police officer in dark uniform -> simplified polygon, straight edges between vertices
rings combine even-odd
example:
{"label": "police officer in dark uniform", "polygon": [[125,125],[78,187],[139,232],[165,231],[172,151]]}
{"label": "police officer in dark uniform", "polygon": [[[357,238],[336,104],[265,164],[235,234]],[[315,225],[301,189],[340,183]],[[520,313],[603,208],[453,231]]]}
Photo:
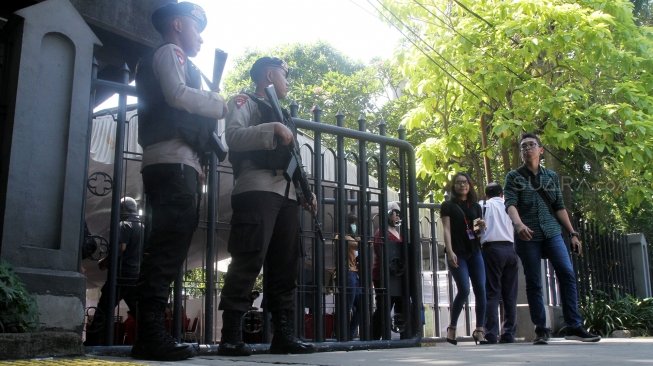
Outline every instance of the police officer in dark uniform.
{"label": "police officer in dark uniform", "polygon": [[189,345],[176,343],[167,333],[164,326],[164,311],[168,298],[170,285],[180,270],[186,257],[194,231],[197,226],[201,168],[200,157],[205,150],[203,143],[215,128],[217,121],[226,114],[226,106],[223,98],[214,92],[201,90],[201,74],[188,58],[197,55],[203,42],[200,34],[208,23],[202,7],[186,2],[168,4],[154,11],[152,18],[153,25],[164,39],[164,44],[140,61],[136,73],[136,85],[138,97],[139,131],[139,142],[143,148],[142,173],[147,205],[146,209],[149,221],[146,226],[149,230],[144,251],[144,258],[139,279],[138,336],[131,353],[134,358],[157,360],[181,360],[194,356],[194,350]]}
{"label": "police officer in dark uniform", "polygon": [[[300,251],[298,238],[299,220],[299,205],[295,186],[284,178],[283,171],[289,160],[288,145],[297,144],[296,130],[287,127],[275,117],[265,94],[265,87],[273,84],[279,99],[285,98],[288,90],[288,65],[279,58],[263,57],[255,62],[249,73],[256,86],[255,94],[238,94],[228,102],[229,112],[226,118],[226,139],[230,148],[229,157],[234,168],[235,184],[231,199],[233,211],[228,249],[232,257],[221,294],[219,309],[223,311],[222,341],[217,354],[235,356],[246,356],[251,354],[250,348],[242,340],[241,322],[243,315],[251,306],[250,293],[264,263],[266,267],[264,285],[265,307],[271,312],[274,332],[269,352],[278,354],[315,352],[313,345],[301,342],[294,335],[295,304],[294,299],[299,265]],[[300,202],[308,209],[315,210],[316,204],[314,194],[308,202]]]}
{"label": "police officer in dark uniform", "polygon": [[[120,228],[117,285],[114,305],[109,307],[109,280],[106,281],[101,289],[101,294],[92,322],[87,326],[85,346],[105,344],[104,333],[108,318],[106,314],[107,308],[115,308],[123,299],[131,312],[136,311],[136,295],[134,289],[139,274],[142,252],[143,225],[139,216],[137,203],[132,197],[124,197],[121,201],[121,217]],[[98,262],[99,269],[104,270],[108,267],[109,257],[105,257]]]}

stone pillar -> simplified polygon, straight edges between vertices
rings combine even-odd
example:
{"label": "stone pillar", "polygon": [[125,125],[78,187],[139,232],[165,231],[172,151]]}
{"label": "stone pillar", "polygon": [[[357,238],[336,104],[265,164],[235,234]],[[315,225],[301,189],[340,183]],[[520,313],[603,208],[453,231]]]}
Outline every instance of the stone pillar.
{"label": "stone pillar", "polygon": [[634,279],[635,283],[636,293],[635,295],[640,298],[647,298],[652,296],[651,281],[649,262],[648,244],[644,235],[640,233],[635,234],[629,234],[627,238],[631,253]]}
{"label": "stone pillar", "polygon": [[10,108],[8,112],[6,133],[10,134],[9,155],[3,157],[3,167],[8,173],[1,185],[4,207],[0,208],[2,224],[0,258],[10,263],[36,298],[42,329],[81,331],[83,326],[85,291],[85,278],[80,272],[80,245],[83,232],[83,215],[88,151],[91,74],[94,48],[101,43],[68,0],[48,0],[18,11],[7,26],[11,26],[14,47],[11,51],[13,71],[8,94]]}

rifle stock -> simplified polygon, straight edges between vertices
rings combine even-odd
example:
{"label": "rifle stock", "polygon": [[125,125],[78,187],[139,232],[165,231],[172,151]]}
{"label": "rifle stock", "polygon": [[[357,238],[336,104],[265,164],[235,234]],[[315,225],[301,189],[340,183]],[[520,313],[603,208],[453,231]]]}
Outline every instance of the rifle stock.
{"label": "rifle stock", "polygon": [[[301,162],[301,156],[298,150],[298,146],[294,143],[288,146],[290,154],[290,159],[284,173],[286,180],[293,182],[299,194],[304,201],[310,204],[313,194]],[[264,89],[276,118],[286,126],[288,124],[280,106],[274,85],[271,84]],[[315,229],[320,240],[324,243],[324,238],[320,224],[318,221],[314,210],[311,210],[311,215],[313,218]]]}
{"label": "rifle stock", "polygon": [[[219,87],[228,55],[227,53],[220,49],[216,48],[214,56],[213,79],[210,83],[206,80],[212,91],[219,92],[220,88]],[[221,162],[225,160],[227,155],[227,149],[217,132],[213,131],[209,140],[209,142],[211,149],[216,155],[219,161]]]}
{"label": "rifle stock", "polygon": [[220,49],[216,48],[214,54],[213,81],[211,87],[213,91],[218,92],[220,91],[220,87],[219,87],[228,55],[227,53]]}

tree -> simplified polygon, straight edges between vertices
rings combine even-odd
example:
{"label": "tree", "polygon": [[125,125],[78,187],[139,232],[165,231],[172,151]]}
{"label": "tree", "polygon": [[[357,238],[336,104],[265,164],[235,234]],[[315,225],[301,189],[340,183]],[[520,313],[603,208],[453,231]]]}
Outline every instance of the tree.
{"label": "tree", "polygon": [[[290,65],[290,92],[288,98],[299,105],[299,118],[312,119],[312,108],[317,105],[322,111],[322,122],[335,125],[338,112],[344,114],[344,127],[358,130],[358,121],[361,116],[367,120],[367,132],[378,133],[380,120],[387,123],[387,135],[395,137],[399,121],[398,108],[405,104],[403,100],[397,100],[401,78],[395,66],[387,61],[375,60],[368,66],[352,61],[323,41],[312,44],[295,44],[277,47],[265,52],[257,51],[248,51],[236,61],[237,66],[225,79],[225,91],[228,96],[243,90],[253,90],[248,71],[256,59],[264,55],[270,55],[282,58]],[[357,141],[345,139],[345,148],[347,152],[358,152]],[[335,148],[336,141],[332,136],[324,135],[323,142],[326,147]],[[399,188],[399,174],[394,172],[389,181],[390,187]],[[368,144],[369,155],[378,154],[378,145]],[[389,150],[389,159],[395,159],[396,152]],[[376,174],[376,167],[371,165],[370,170],[372,175]]]}
{"label": "tree", "polygon": [[298,104],[300,118],[310,119],[313,106],[317,105],[322,109],[325,123],[335,124],[335,115],[339,112],[344,113],[346,126],[357,129],[357,120],[360,114],[374,113],[375,108],[375,99],[383,93],[383,86],[377,77],[375,68],[366,66],[351,60],[326,43],[319,42],[312,44],[294,44],[277,47],[266,51],[250,50],[236,60],[236,67],[225,79],[225,94],[232,95],[244,90],[254,91],[249,75],[249,70],[256,59],[267,54],[284,59],[289,65],[290,94],[288,98]]}
{"label": "tree", "polygon": [[[199,298],[205,296],[206,286],[206,270],[202,267],[198,267],[185,272],[183,281],[184,293],[191,298]],[[263,291],[263,279],[262,274],[259,274],[256,279],[253,289],[254,290],[261,292]],[[224,285],[224,274],[218,274],[216,284],[215,282],[216,290],[220,291]]]}
{"label": "tree", "polygon": [[[633,4],[626,0],[565,1],[561,0],[475,1],[416,0],[411,2],[383,1],[383,15],[403,30],[415,45],[405,48],[401,57],[401,69],[406,81],[406,90],[415,103],[402,120],[412,134],[421,133],[423,138],[417,149],[419,175],[441,190],[455,171],[468,170],[480,185],[491,172],[500,177],[520,163],[515,141],[524,130],[540,133],[548,149],[545,164],[561,173],[568,197],[573,195],[574,209],[587,217],[613,221],[628,229],[630,218],[644,210],[647,217],[653,218],[648,201],[653,198],[653,168],[650,163],[653,156],[653,34],[652,29],[634,24]],[[480,146],[483,133],[488,136],[487,146]],[[483,166],[484,157],[488,160],[489,172]]]}
{"label": "tree", "polygon": [[630,0],[633,4],[633,13],[638,20],[639,23],[643,25],[649,25],[649,26],[653,25],[653,2],[646,0]]}

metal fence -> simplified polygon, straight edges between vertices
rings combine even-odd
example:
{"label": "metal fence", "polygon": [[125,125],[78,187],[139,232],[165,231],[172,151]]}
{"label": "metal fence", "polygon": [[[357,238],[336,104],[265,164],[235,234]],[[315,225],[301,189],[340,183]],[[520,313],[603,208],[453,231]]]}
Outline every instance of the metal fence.
{"label": "metal fence", "polygon": [[[449,303],[456,289],[447,270],[442,241],[438,241],[438,206],[431,197],[429,202],[417,202],[415,160],[413,147],[404,140],[403,131],[399,130],[399,138],[387,137],[384,123],[378,123],[379,134],[370,133],[365,118],[358,119],[358,130],[344,128],[344,115],[335,116],[335,125],[322,123],[322,112],[315,107],[311,120],[297,118],[297,106],[290,106],[297,127],[313,135],[302,140],[301,153],[311,183],[319,204],[318,220],[324,232],[324,243],[316,234],[311,216],[305,212],[301,219],[301,239],[304,249],[303,267],[298,279],[296,332],[298,336],[318,342],[328,342],[328,347],[336,349],[347,341],[346,349],[416,345],[422,337],[441,338],[442,325],[448,321]],[[219,300],[220,276],[217,262],[229,255],[222,249],[229,233],[229,210],[220,210],[226,203],[233,179],[230,164],[217,163],[214,158],[209,169],[207,191],[203,198],[200,224],[194,239],[202,242],[201,246],[193,248],[184,271],[203,267],[201,278],[196,281],[185,281],[182,272],[175,283],[172,299],[174,305],[172,334],[179,339],[191,337],[205,344],[217,343],[219,331],[217,304]],[[632,262],[623,235],[615,233],[602,234],[590,222],[577,224],[585,246],[585,257],[574,259],[581,301],[596,290],[634,294]],[[117,248],[120,198],[126,194],[127,182],[142,179],[132,165],[140,160],[140,153],[126,148],[126,131],[136,131],[137,118],[127,118],[127,95],[135,96],[135,87],[127,85],[129,70],[125,69],[124,84],[94,79],[93,88],[100,86],[114,90],[121,96],[113,120],[116,124],[114,137],[113,174],[108,174],[111,197],[109,248]],[[346,274],[347,248],[344,239],[347,213],[356,213],[360,227],[361,317],[357,343],[353,344],[348,330],[350,321],[346,297],[353,290],[347,286]],[[384,233],[381,259],[381,286],[372,286],[373,238],[377,229],[386,234],[388,201],[399,201],[404,222],[400,229],[404,244],[393,252]],[[264,309],[253,309],[246,319],[245,336],[256,342],[269,342],[269,318]],[[181,307],[190,308],[189,293],[199,294],[199,324],[189,329],[184,325]],[[471,293],[462,320],[459,335],[471,334],[470,324],[474,324],[473,297]],[[553,271],[547,266],[546,275],[549,305],[560,305]],[[400,324],[390,308],[391,292],[402,297],[404,313]],[[381,311],[382,341],[372,340],[372,315],[377,308]],[[398,256],[405,269],[399,278],[390,268]],[[387,189],[388,175],[400,177],[396,192]],[[107,327],[107,344],[112,345],[116,339],[113,327]],[[109,268],[108,282],[115,288],[115,268]],[[116,264],[117,249],[108,251]],[[323,143],[326,136],[332,143]]]}
{"label": "metal fence", "polygon": [[[311,323],[312,327],[298,327],[297,335],[317,341],[349,341],[348,322],[346,296],[352,289],[347,287],[346,276],[337,276],[334,283],[325,283],[328,273],[346,273],[345,221],[347,213],[354,212],[359,216],[361,239],[360,256],[362,291],[362,313],[359,340],[370,340],[371,313],[378,308],[381,312],[383,340],[391,340],[398,326],[393,320],[390,304],[391,282],[400,284],[401,297],[403,301],[403,321],[399,327],[403,338],[412,340],[413,344],[422,336],[422,277],[414,148],[403,139],[385,136],[385,125],[381,122],[379,134],[367,132],[366,120],[358,119],[359,130],[344,128],[344,115],[335,116],[336,126],[320,122],[321,110],[314,108],[312,121],[296,118],[296,108],[291,108],[296,125],[301,129],[312,131],[311,144],[305,143],[301,148],[311,182],[319,204],[319,221],[323,225],[326,239],[323,243],[315,234],[310,217],[306,212],[302,218],[301,240],[305,249],[304,269],[299,276],[297,324]],[[216,262],[226,253],[219,253],[217,242],[228,235],[228,221],[217,213],[218,198],[225,193],[221,189],[232,174],[229,164],[216,164],[214,159],[209,170],[207,190],[202,205],[202,213],[206,219],[201,223],[198,231],[206,233],[206,243],[201,252],[188,254],[202,257],[203,284],[187,284],[201,288],[204,294],[204,306],[202,314],[203,343],[217,342],[215,314],[219,291]],[[110,225],[108,245],[112,263],[116,263],[120,198],[128,193],[125,188],[127,182],[141,177],[128,176],[125,169],[125,159],[139,160],[138,152],[125,150],[125,126],[129,123],[137,123],[137,118],[127,118],[127,95],[135,96],[135,87],[127,85],[129,70],[124,68],[124,83],[117,83],[94,78],[93,90],[99,87],[113,89],[119,96],[114,120],[116,125],[114,138],[113,174],[108,173],[111,196]],[[404,217],[401,233],[403,244],[397,253],[391,253],[387,241],[387,205],[392,198],[398,201]],[[372,251],[372,239],[377,228],[381,231],[384,243],[381,257],[381,285],[375,288],[371,285]],[[174,286],[173,304],[183,304],[185,291],[183,277],[181,272]],[[173,336],[183,337],[181,306],[174,306]],[[400,257],[405,270],[398,280],[390,272],[391,255]],[[392,193],[386,188],[389,169],[399,177],[399,193]],[[107,280],[112,289],[109,303],[115,303],[116,268],[110,268]],[[262,342],[268,341],[268,315],[262,310],[263,331]],[[121,338],[114,335],[114,327],[106,327],[106,337],[108,346]],[[328,146],[322,144],[322,135],[330,135],[335,143]],[[354,151],[346,151],[345,146],[355,146]],[[370,171],[376,172],[376,178],[370,178]],[[333,173],[325,177],[326,170]],[[106,309],[110,314],[114,309]]]}
{"label": "metal fence", "polygon": [[598,291],[610,296],[636,295],[633,267],[633,260],[626,234],[613,230],[601,230],[594,222],[576,220],[576,226],[579,230],[583,244],[583,256],[572,256],[575,270],[577,275],[579,298],[581,302],[590,301]]}

